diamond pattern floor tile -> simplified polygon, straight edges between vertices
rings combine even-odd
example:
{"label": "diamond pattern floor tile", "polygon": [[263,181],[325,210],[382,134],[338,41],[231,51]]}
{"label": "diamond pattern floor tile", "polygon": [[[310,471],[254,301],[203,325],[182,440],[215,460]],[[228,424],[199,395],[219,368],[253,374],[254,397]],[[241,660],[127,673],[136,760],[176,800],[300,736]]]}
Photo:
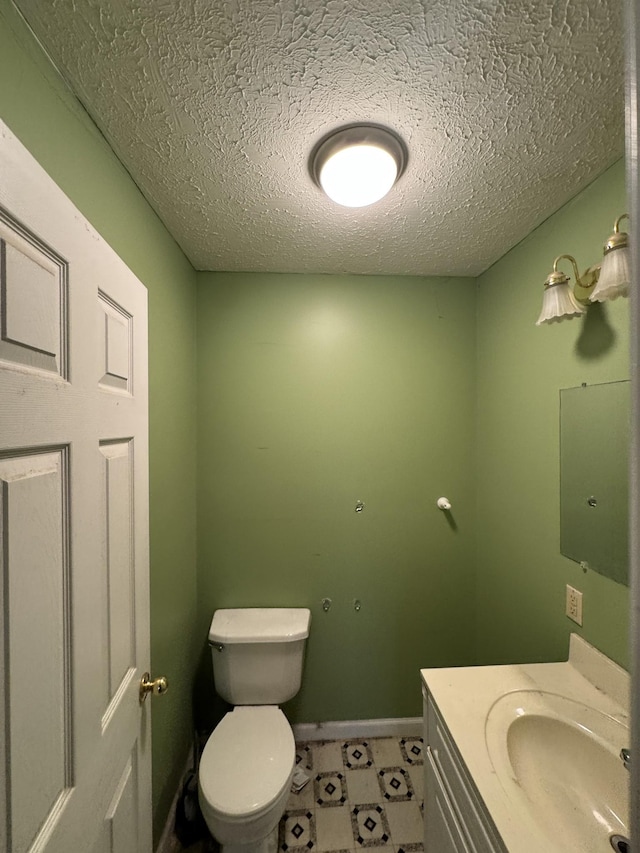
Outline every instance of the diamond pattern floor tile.
{"label": "diamond pattern floor tile", "polygon": [[385,805],[385,810],[390,828],[390,833],[396,845],[405,845],[419,843],[423,840],[423,823],[422,814],[418,803],[410,801],[403,802],[390,802]]}
{"label": "diamond pattern floor tile", "polygon": [[391,766],[397,766],[404,763],[404,759],[400,747],[398,738],[379,738],[371,740],[371,745],[375,764],[379,768]]}
{"label": "diamond pattern floor tile", "polygon": [[310,780],[300,792],[290,791],[286,807],[286,811],[296,811],[302,809],[306,810],[315,808],[314,789],[313,779]]}
{"label": "diamond pattern floor tile", "polygon": [[279,832],[279,849],[288,853],[306,853],[314,847],[316,843],[315,818],[312,810],[298,810],[285,813],[280,823]]}
{"label": "diamond pattern floor tile", "polygon": [[320,808],[331,807],[338,807],[344,805],[347,800],[347,788],[344,773],[328,771],[317,775],[314,781],[315,802]]}
{"label": "diamond pattern floor tile", "polygon": [[421,803],[424,799],[424,769],[423,765],[418,766],[412,765],[407,768],[411,781],[416,800]]}
{"label": "diamond pattern floor tile", "polygon": [[379,780],[381,792],[384,799],[392,802],[405,801],[414,799],[414,793],[409,772],[401,767],[390,767],[379,771]]}
{"label": "diamond pattern floor tile", "polygon": [[354,839],[356,843],[356,848],[366,848],[386,845],[390,840],[391,835],[384,809],[381,805],[375,803],[356,806],[351,811],[351,822]]}
{"label": "diamond pattern floor tile", "polygon": [[423,742],[422,738],[402,738],[399,743],[400,748],[404,761],[409,764],[418,765],[424,765]]}
{"label": "diamond pattern floor tile", "polygon": [[381,797],[380,786],[378,780],[376,767],[355,770],[345,769],[349,803],[355,804],[368,803],[379,801]]}
{"label": "diamond pattern floor tile", "polygon": [[296,766],[299,767],[306,772],[313,770],[313,752],[311,746],[308,744],[301,744],[296,747]]}
{"label": "diamond pattern floor tile", "polygon": [[316,810],[316,824],[317,850],[321,853],[343,849],[353,849],[354,844],[348,807],[321,809]]}
{"label": "diamond pattern floor tile", "polygon": [[358,741],[356,742],[348,742],[342,745],[342,756],[345,767],[349,769],[363,769],[373,766],[373,755],[370,747],[368,741]]}
{"label": "diamond pattern floor tile", "polygon": [[342,757],[341,743],[337,741],[332,741],[328,742],[320,742],[311,745],[313,756],[313,768],[315,772],[334,771],[342,771],[343,766]]}

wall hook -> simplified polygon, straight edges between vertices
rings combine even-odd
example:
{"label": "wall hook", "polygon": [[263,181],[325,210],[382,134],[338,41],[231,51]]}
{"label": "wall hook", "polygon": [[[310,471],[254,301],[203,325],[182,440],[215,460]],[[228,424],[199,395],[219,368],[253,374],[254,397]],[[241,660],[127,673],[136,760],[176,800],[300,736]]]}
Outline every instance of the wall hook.
{"label": "wall hook", "polygon": [[451,504],[449,500],[445,497],[440,497],[437,501],[437,507],[443,511],[447,511],[451,509]]}
{"label": "wall hook", "polygon": [[323,598],[321,602],[322,606],[324,612],[328,612],[332,604],[332,600],[329,598]]}

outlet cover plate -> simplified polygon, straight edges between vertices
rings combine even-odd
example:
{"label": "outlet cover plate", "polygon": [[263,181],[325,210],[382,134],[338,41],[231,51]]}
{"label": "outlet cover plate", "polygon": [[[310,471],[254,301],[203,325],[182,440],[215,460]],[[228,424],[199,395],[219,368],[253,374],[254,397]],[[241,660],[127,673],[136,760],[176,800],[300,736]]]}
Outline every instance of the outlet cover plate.
{"label": "outlet cover plate", "polygon": [[583,623],[582,610],[583,593],[579,591],[568,584],[566,586],[566,599],[565,614],[577,624],[581,627]]}

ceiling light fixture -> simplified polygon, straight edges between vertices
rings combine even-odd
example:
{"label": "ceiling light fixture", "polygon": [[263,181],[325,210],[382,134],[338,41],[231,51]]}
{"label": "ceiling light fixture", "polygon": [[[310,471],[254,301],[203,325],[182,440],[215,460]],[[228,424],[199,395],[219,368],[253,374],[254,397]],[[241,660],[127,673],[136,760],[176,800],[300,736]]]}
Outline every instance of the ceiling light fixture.
{"label": "ceiling light fixture", "polygon": [[309,166],[314,181],[334,202],[347,207],[363,207],[378,201],[388,193],[405,169],[408,155],[406,147],[400,137],[390,130],[381,126],[360,124],[343,127],[321,140],[312,153]]}
{"label": "ceiling light fixture", "polygon": [[[614,222],[614,232],[608,239],[604,247],[604,257],[602,263],[591,266],[580,276],[575,258],[567,253],[556,257],[553,263],[553,269],[545,281],[542,310],[536,324],[559,322],[586,313],[586,306],[597,301],[613,300],[621,296],[628,296],[630,283],[630,258],[628,233],[618,231],[621,219],[628,218],[628,214],[623,214]],[[571,280],[569,276],[557,269],[558,263],[563,259],[569,260],[573,267],[575,283],[572,290],[569,285]]]}

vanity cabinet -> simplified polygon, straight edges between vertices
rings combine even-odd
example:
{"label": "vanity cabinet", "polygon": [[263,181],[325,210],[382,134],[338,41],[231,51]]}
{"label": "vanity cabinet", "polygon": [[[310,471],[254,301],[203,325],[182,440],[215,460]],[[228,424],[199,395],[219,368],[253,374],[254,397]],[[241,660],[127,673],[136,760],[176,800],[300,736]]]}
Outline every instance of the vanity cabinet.
{"label": "vanity cabinet", "polygon": [[425,758],[424,766],[425,778],[425,853],[509,853],[491,820],[433,700],[423,687]]}

